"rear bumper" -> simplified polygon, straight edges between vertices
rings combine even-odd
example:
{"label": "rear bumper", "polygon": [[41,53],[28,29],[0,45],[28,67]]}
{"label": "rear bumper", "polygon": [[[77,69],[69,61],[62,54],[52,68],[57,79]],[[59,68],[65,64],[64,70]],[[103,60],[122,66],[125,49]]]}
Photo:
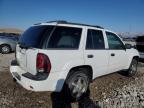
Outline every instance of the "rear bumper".
{"label": "rear bumper", "polygon": [[33,80],[22,75],[26,73],[28,72],[26,72],[22,69],[20,67],[16,61],[12,61],[10,68],[10,71],[14,79],[16,79],[17,82],[26,89],[28,90],[35,91],[53,91],[57,92],[61,91],[62,88],[64,83],[64,79],[60,78],[61,75],[57,73],[62,73],[60,72],[53,72],[53,73],[51,72],[46,80],[39,81],[35,80]]}

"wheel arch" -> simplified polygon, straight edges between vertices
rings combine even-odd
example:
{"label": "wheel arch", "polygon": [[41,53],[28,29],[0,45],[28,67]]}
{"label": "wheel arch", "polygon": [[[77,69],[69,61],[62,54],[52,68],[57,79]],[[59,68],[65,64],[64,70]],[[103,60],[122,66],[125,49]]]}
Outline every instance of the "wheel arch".
{"label": "wheel arch", "polygon": [[137,59],[135,60],[139,61],[139,56],[134,56],[133,59]]}
{"label": "wheel arch", "polygon": [[64,86],[65,84],[66,86],[66,82],[69,76],[75,71],[81,69],[87,69],[88,70],[87,73],[90,79],[90,82],[92,82],[93,76],[93,70],[91,66],[89,65],[76,65],[78,66],[74,65],[76,66],[72,66],[68,69],[62,72],[60,76],[60,79],[63,79],[61,83],[61,85],[57,91],[59,91],[63,90]]}
{"label": "wheel arch", "polygon": [[86,69],[87,70],[87,74],[89,77],[91,82],[93,78],[93,70],[91,66],[89,65],[79,65],[81,66],[76,66],[71,68],[68,73],[66,78],[74,71],[81,69]]}
{"label": "wheel arch", "polygon": [[128,65],[127,66],[127,70],[129,68],[133,59],[137,59],[135,60],[139,61],[139,56],[136,55],[132,57],[129,61]]}

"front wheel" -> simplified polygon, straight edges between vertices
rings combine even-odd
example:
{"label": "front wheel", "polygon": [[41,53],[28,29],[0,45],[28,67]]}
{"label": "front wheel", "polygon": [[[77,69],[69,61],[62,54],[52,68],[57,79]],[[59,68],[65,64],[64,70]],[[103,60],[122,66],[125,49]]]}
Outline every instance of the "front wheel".
{"label": "front wheel", "polygon": [[72,72],[71,73],[68,77],[65,83],[66,85],[66,89],[65,87],[66,91],[65,93],[67,93],[71,99],[78,100],[87,92],[89,85],[90,80],[86,71],[87,70],[81,69],[83,70],[80,70]]}
{"label": "front wheel", "polygon": [[129,68],[127,71],[127,76],[132,77],[130,76],[134,76],[137,72],[137,68],[138,60],[137,59],[133,59]]}

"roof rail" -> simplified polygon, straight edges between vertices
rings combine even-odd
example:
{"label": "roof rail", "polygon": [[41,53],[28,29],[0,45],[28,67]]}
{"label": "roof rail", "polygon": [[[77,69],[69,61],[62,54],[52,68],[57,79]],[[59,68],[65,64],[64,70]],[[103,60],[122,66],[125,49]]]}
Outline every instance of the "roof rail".
{"label": "roof rail", "polygon": [[68,22],[64,20],[57,20],[53,21],[49,21],[45,23],[53,23],[54,22],[58,24],[68,24],[77,25],[86,26],[99,28],[104,29],[103,27],[96,25],[91,25],[79,23],[76,23]]}
{"label": "roof rail", "polygon": [[33,24],[36,25],[40,25],[42,23],[35,23],[37,24]]}
{"label": "roof rail", "polygon": [[53,21],[49,21],[45,23],[54,23],[52,22],[61,23],[67,23],[67,21],[63,20],[57,20]]}

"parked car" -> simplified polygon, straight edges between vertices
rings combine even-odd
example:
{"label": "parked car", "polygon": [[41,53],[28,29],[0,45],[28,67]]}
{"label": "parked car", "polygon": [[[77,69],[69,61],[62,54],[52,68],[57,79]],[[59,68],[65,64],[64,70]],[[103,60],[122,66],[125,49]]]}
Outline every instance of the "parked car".
{"label": "parked car", "polygon": [[8,36],[6,37],[15,36],[20,36],[20,34],[16,33],[8,33],[2,32],[1,34],[0,32],[0,36]]}
{"label": "parked car", "polygon": [[123,38],[123,42],[126,44],[131,44],[134,48],[136,45],[136,43],[134,39],[132,38]]}
{"label": "parked car", "polygon": [[137,70],[137,65],[139,57],[139,54],[137,50],[133,48],[128,44],[125,45],[120,37],[115,33],[109,30],[107,30],[99,26],[95,26],[83,24],[73,23],[68,22],[64,21],[55,21],[53,22],[41,23],[34,25],[24,32],[24,33],[20,38],[19,43],[16,48],[16,60],[13,60],[10,67],[10,71],[14,79],[21,85],[28,90],[37,91],[54,91],[58,92],[62,91],[63,92],[74,99],[80,99],[83,95],[83,94],[87,92],[90,82],[94,79],[100,76],[108,74],[122,70],[125,70],[126,76],[132,76],[136,74]]}
{"label": "parked car", "polygon": [[144,59],[144,36],[138,36],[136,39],[136,44],[137,50],[138,50],[140,54],[140,58],[143,59]]}
{"label": "parked car", "polygon": [[16,45],[16,44],[18,41],[18,37],[14,36],[0,36],[0,52],[4,54],[9,53],[12,51],[15,51]]}

